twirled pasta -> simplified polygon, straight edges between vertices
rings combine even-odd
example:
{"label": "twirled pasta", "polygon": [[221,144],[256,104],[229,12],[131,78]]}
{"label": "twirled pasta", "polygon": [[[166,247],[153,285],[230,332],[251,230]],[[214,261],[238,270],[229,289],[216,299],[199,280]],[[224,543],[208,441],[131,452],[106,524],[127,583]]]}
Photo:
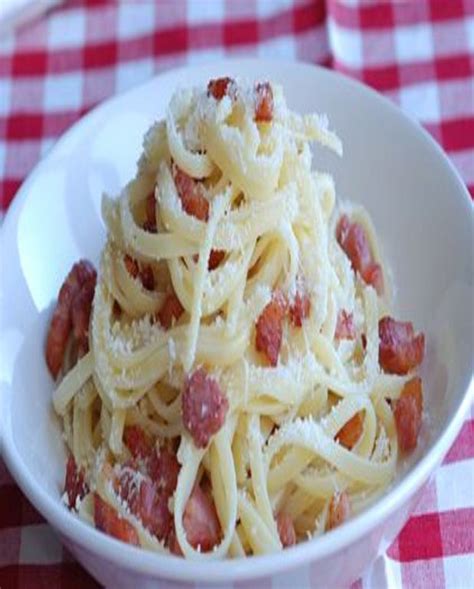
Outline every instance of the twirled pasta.
{"label": "twirled pasta", "polygon": [[[398,449],[396,427],[388,399],[396,401],[410,376],[384,374],[379,365],[379,320],[391,305],[387,282],[382,296],[355,271],[335,235],[340,209],[336,209],[334,181],[328,174],[312,171],[310,141],[318,141],[342,156],[342,144],[318,115],[299,116],[288,109],[279,86],[266,84],[253,87],[227,80],[217,95],[211,88],[180,91],[172,99],[165,120],[155,124],[146,135],[136,175],[115,200],[104,194],[102,214],[108,229],[93,303],[88,352],[66,373],[53,396],[54,408],[64,421],[65,438],[77,464],[82,468],[89,490],[119,513],[144,547],[163,552],[171,548],[170,537],[157,538],[117,492],[110,466],[117,472],[130,462],[130,449],[124,441],[125,428],[136,425],[159,444],[166,440],[178,442],[179,477],[169,507],[173,517],[173,538],[185,557],[204,559],[265,553],[281,549],[286,543],[277,514],[289,516],[298,540],[317,535],[327,528],[332,497],[345,492],[355,513],[387,486],[394,476]],[[188,376],[201,367],[216,382],[226,398],[226,421],[204,447],[197,446],[182,420],[182,397]],[[206,479],[220,526],[220,540],[207,552],[189,541],[185,508],[194,488]],[[282,318],[282,339],[277,362],[269,362],[256,340],[257,325],[278,291],[291,309],[298,297],[305,297],[303,311],[293,320]],[[365,230],[374,259],[387,277],[372,225],[363,209],[345,206],[345,210]],[[340,432],[355,419],[360,421],[360,433],[352,445],[343,444]],[[191,215],[181,193],[183,184],[199,202],[205,212]],[[89,492],[78,508],[81,517],[94,522],[94,503]],[[166,326],[159,318],[171,292],[178,310]],[[345,336],[338,331],[341,312],[350,318],[353,334]],[[272,103],[258,106],[262,86]],[[216,251],[219,263],[211,271],[207,262]],[[151,287],[146,288],[141,272],[146,268]]]}

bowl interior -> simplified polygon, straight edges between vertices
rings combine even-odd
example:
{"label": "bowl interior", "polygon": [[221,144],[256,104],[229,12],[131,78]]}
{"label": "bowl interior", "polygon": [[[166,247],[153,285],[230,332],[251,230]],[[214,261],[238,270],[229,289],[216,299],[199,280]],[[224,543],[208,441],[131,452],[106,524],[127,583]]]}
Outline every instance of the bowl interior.
{"label": "bowl interior", "polygon": [[459,408],[470,381],[473,344],[473,316],[472,211],[467,192],[444,156],[423,131],[374,93],[330,72],[308,66],[246,60],[170,72],[96,109],[66,134],[23,186],[1,231],[0,361],[1,427],[6,457],[22,471],[22,485],[33,500],[47,496],[59,504],[64,473],[65,450],[59,426],[50,403],[53,384],[44,364],[45,333],[59,287],[72,262],[83,256],[97,263],[105,235],[100,215],[101,192],[117,193],[134,172],[143,134],[154,119],[162,117],[175,87],[203,82],[221,73],[257,79],[269,78],[283,84],[290,108],[303,112],[325,112],[344,143],[343,159],[316,148],[314,168],[330,171],[335,176],[337,196],[363,204],[372,217],[385,254],[393,272],[396,294],[396,317],[413,321],[416,328],[426,332],[427,352],[423,368],[426,415],[420,446],[404,467],[409,470],[431,449]]}

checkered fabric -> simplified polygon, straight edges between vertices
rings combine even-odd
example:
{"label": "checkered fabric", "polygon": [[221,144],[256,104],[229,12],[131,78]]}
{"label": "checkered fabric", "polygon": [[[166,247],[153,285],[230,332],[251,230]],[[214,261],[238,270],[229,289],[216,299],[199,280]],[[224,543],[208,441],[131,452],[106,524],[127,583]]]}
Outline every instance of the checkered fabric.
{"label": "checkered fabric", "polygon": [[[326,65],[369,84],[395,101],[404,110],[423,124],[445,149],[474,197],[474,0],[408,0],[404,1],[346,0],[204,0],[135,1],[71,0],[9,37],[0,39],[0,211],[5,212],[26,175],[64,130],[98,102],[139,83],[165,68],[233,55],[246,55],[301,60]],[[358,588],[400,587],[461,588],[474,587],[474,408],[470,411],[459,436],[442,465],[426,489],[419,506],[393,545],[354,586]],[[0,589],[97,587],[96,583],[67,554],[47,524],[22,495],[0,460]],[[267,579],[264,587],[316,587],[319,572],[308,566],[290,578]]]}

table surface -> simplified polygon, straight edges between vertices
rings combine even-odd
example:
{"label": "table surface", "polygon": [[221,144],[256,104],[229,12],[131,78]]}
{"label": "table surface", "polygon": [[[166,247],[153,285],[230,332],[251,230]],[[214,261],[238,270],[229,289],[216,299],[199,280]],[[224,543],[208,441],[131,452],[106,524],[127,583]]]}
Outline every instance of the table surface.
{"label": "table surface", "polygon": [[[94,105],[145,80],[162,70],[186,63],[195,63],[232,55],[246,55],[299,60],[322,64],[361,80],[389,97],[411,116],[422,123],[446,151],[474,197],[474,0],[347,1],[329,0],[203,0],[135,1],[71,0],[9,36],[0,38],[0,218],[4,215],[23,179],[65,130]],[[427,488],[420,503],[398,538],[354,586],[367,588],[396,587],[465,588],[474,585],[474,408],[470,411],[458,438]],[[90,588],[98,586],[64,550],[53,532],[18,489],[0,458],[0,588]],[[292,586],[313,587],[310,572],[302,569],[300,578],[287,580]]]}

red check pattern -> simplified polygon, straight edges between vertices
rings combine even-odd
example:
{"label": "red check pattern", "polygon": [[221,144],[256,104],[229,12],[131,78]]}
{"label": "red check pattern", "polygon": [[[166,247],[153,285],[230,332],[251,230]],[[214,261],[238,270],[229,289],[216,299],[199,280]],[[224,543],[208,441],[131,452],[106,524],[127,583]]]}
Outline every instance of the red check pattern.
{"label": "red check pattern", "polygon": [[[474,197],[474,0],[343,0],[183,0],[141,1],[71,0],[10,37],[0,38],[0,215],[5,212],[24,178],[64,130],[97,103],[145,80],[161,70],[181,64],[208,60],[230,55],[256,55],[321,63],[358,79],[392,98],[400,107],[425,126],[446,151]],[[474,414],[472,409],[459,436],[423,496],[417,509],[393,545],[354,587],[474,587]],[[96,587],[96,583],[69,557],[48,526],[19,491],[0,460],[0,589]],[[317,571],[303,571],[300,586],[316,586]]]}

